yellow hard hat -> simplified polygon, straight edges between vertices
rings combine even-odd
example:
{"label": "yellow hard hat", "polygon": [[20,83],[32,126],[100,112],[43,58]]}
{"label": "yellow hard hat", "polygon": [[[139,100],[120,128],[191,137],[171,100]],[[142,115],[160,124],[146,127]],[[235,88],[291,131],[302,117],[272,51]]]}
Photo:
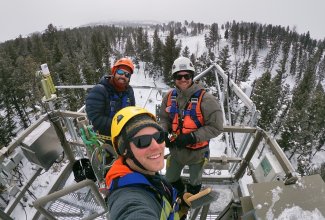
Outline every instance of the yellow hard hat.
{"label": "yellow hard hat", "polygon": [[[127,123],[132,119],[134,125],[130,126],[130,129],[128,129],[128,133],[126,138],[131,138],[136,132],[145,127],[150,126],[155,127],[159,130],[163,129],[157,124],[156,117],[151,113],[142,107],[130,106],[122,109],[115,114],[112,120],[111,131],[111,138],[113,146],[113,147],[118,154],[121,155],[123,154],[125,150],[125,145],[123,140],[123,145],[122,143],[118,143],[118,138],[121,134],[121,133],[124,127],[125,128]],[[140,120],[135,120],[136,116],[140,116],[138,115],[143,115]]]}

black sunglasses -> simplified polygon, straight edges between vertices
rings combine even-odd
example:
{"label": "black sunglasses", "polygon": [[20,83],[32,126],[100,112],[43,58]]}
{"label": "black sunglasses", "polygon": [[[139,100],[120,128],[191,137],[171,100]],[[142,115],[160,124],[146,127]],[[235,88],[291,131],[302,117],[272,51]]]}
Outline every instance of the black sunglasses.
{"label": "black sunglasses", "polygon": [[176,74],[175,76],[174,74],[174,79],[179,80],[181,80],[184,76],[185,80],[188,80],[192,77],[191,74],[180,75]]}
{"label": "black sunglasses", "polygon": [[159,145],[165,141],[166,133],[167,132],[161,131],[159,132],[157,132],[151,135],[143,135],[131,138],[130,141],[134,143],[134,144],[137,148],[142,149],[146,148],[151,145],[152,139],[153,137]]}
{"label": "black sunglasses", "polygon": [[125,77],[130,78],[131,75],[132,74],[128,72],[121,69],[119,69],[115,72],[119,75],[125,75]]}

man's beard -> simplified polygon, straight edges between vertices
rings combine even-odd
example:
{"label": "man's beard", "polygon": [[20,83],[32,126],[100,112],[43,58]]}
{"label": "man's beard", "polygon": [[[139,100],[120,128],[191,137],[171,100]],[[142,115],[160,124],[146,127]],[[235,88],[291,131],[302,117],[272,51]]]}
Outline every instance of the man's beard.
{"label": "man's beard", "polygon": [[117,91],[125,91],[127,88],[129,84],[130,83],[122,78],[117,78],[113,77],[112,79],[111,77],[111,82]]}

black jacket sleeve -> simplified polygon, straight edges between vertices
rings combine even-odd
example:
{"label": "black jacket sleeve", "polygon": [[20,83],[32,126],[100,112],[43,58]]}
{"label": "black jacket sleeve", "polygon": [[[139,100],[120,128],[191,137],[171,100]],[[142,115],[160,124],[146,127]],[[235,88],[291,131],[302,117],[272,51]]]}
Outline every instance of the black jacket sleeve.
{"label": "black jacket sleeve", "polygon": [[99,131],[100,134],[106,135],[110,135],[110,128],[112,120],[113,119],[109,117],[109,113],[107,111],[108,106],[110,102],[110,97],[108,96],[104,86],[98,84],[98,85],[94,86],[89,93],[86,99],[86,111],[88,119],[89,119],[94,127],[94,129]]}
{"label": "black jacket sleeve", "polygon": [[135,187],[125,187],[115,191],[109,196],[108,200],[108,204],[110,216],[110,219],[119,220],[147,220],[160,219],[162,208],[158,201],[155,198],[152,193],[144,189],[139,188]]}

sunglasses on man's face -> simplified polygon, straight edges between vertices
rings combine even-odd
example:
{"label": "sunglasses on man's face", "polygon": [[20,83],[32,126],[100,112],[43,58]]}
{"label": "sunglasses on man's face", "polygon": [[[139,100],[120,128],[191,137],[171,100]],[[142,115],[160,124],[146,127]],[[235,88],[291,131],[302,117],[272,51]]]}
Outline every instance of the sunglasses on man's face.
{"label": "sunglasses on man's face", "polygon": [[119,69],[115,72],[119,75],[125,75],[125,77],[130,78],[131,75],[132,74],[124,70],[120,69]]}
{"label": "sunglasses on man's face", "polygon": [[159,132],[157,132],[151,135],[143,135],[131,138],[130,141],[134,143],[134,144],[137,148],[142,149],[146,148],[150,146],[152,141],[152,138],[154,138],[157,143],[160,144],[164,142],[165,141],[166,133],[167,132],[161,131]]}
{"label": "sunglasses on man's face", "polygon": [[185,80],[187,80],[191,79],[191,74],[187,74],[183,75],[176,74],[174,77],[174,79],[179,80],[181,80],[184,76]]}

